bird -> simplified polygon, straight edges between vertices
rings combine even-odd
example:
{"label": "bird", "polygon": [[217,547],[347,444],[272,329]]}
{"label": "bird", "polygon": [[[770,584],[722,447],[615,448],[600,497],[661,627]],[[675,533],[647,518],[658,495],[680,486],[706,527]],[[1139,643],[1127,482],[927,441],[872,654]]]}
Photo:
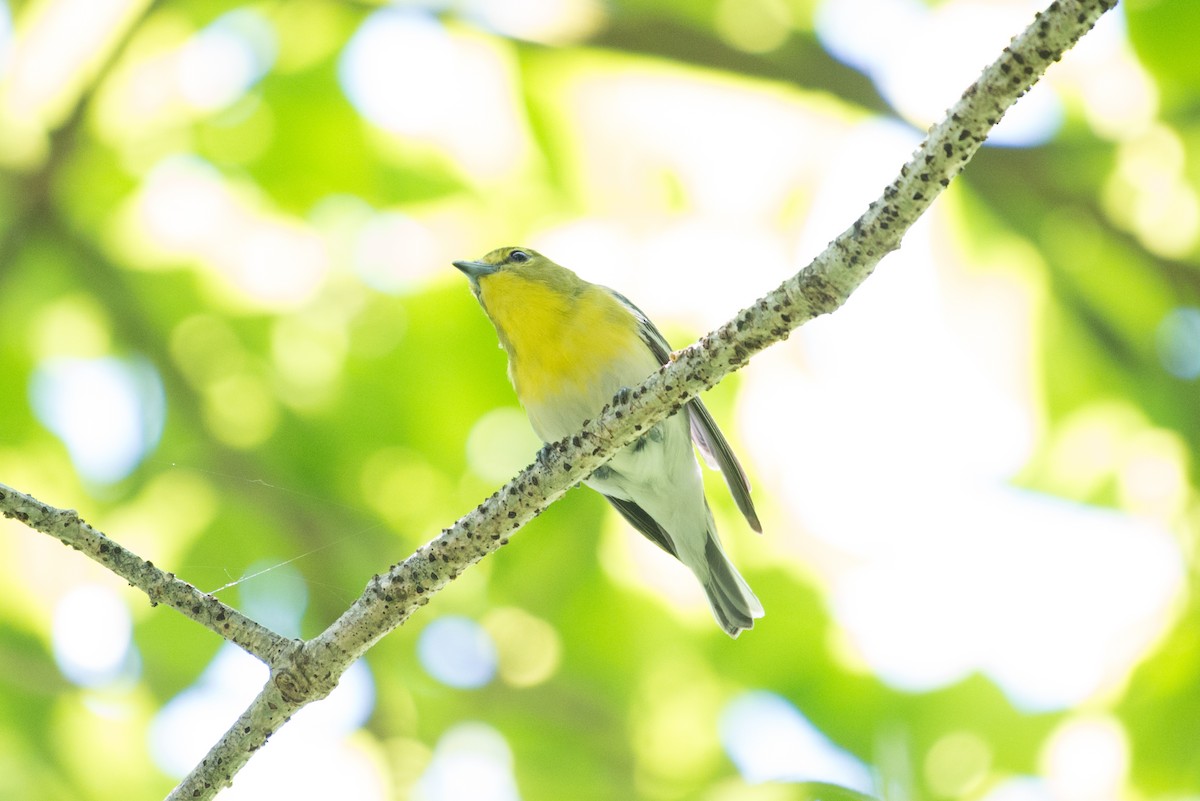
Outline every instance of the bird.
{"label": "bird", "polygon": [[[470,288],[493,325],[508,359],[508,376],[535,432],[546,443],[553,443],[578,431],[620,393],[638,385],[671,359],[672,350],[663,335],[639,308],[615,290],[589,282],[529,247],[501,247],[476,260],[451,262],[469,279]],[[762,533],[746,475],[708,410],[698,398],[618,452],[608,463],[596,469],[583,483],[601,494],[635,529],[685,565],[701,583],[717,624],[734,639],[765,614],[761,603],[724,552],[705,494],[693,442],[710,466],[720,469],[738,507],[753,530]]]}

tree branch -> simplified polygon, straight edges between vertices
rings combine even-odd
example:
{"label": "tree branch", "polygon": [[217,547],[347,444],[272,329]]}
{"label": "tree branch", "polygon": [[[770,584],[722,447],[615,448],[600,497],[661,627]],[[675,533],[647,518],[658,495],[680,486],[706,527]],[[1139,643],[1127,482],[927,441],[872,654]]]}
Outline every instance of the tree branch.
{"label": "tree branch", "polygon": [[109,569],[146,593],[152,605],[165,604],[237,645],[272,667],[281,662],[284,655],[300,643],[281,636],[170,573],[165,572],[109,538],[81,519],[75,511],[54,508],[8,486],[0,484],[0,511],[6,517],[15,519],[34,529],[54,537]]}
{"label": "tree branch", "polygon": [[[965,93],[868,210],[805,268],[719,328],[688,347],[636,389],[609,405],[577,434],[541,449],[537,461],[442,534],[386,573],[372,578],[362,596],[320,636],[279,653],[270,679],[260,695],[204,759],[172,792],[170,799],[210,799],[224,787],[274,731],[301,707],[328,694],[349,665],[468,567],[508,542],[509,536],[650,427],[681,409],[683,404],[810,319],[836,310],[874,269],[882,257],[899,246],[902,236],[973,156],[1004,112],[1108,10],[1116,0],[1056,0],[1017,38]],[[54,510],[37,505],[50,530],[56,536]],[[0,505],[4,510],[15,494],[4,490]],[[65,512],[68,529],[75,513]]]}
{"label": "tree branch", "polygon": [[1116,0],[1055,0],[968,88],[943,121],[933,129],[897,177],[859,219],[832,242],[810,265],[722,326],[683,351],[620,402],[615,401],[578,434],[542,448],[537,461],[450,528],[387,573],[373,577],[362,596],[322,634],[300,647],[292,665],[277,670],[271,678],[285,704],[279,704],[269,685],[242,718],[258,713],[262,728],[246,727],[241,719],[212,749],[204,763],[222,766],[219,777],[199,765],[173,792],[170,799],[210,798],[283,721],[303,705],[327,695],[346,668],[464,570],[506,543],[513,533],[647,429],[681,408],[683,404],[810,319],[836,310],[871,273],[882,257],[898,247],[903,235],[969,161],[1007,109],[1113,5]]}

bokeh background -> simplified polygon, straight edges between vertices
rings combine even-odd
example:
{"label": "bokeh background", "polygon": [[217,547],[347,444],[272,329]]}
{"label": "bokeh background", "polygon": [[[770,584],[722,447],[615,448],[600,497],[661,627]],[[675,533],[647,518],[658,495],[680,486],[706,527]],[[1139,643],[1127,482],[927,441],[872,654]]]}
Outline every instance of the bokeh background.
{"label": "bokeh background", "polygon": [[[530,461],[537,445],[512,394],[494,334],[450,260],[526,243],[636,300],[679,347],[716,326],[803,265],[873,200],[938,116],[1037,9],[1027,0],[432,0],[428,2],[36,0],[0,3],[0,481],[80,514],[129,548],[290,636],[322,631],[378,572],[436,534]],[[716,475],[706,476],[725,544],[762,599],[768,615],[735,643],[715,628],[695,581],[585,490],[575,490],[373,649],[327,701],[304,710],[242,773],[227,798],[747,800],[808,798],[819,781],[883,798],[1060,801],[1196,797],[1200,792],[1200,616],[1194,597],[1200,409],[1199,5],[1189,0],[1129,0],[1112,13],[1012,111],[987,147],[846,307],[769,350],[705,396],[749,470],[766,534],[749,532]],[[0,798],[127,799],[163,796],[237,715],[266,677],[262,666],[48,537],[0,521]]]}

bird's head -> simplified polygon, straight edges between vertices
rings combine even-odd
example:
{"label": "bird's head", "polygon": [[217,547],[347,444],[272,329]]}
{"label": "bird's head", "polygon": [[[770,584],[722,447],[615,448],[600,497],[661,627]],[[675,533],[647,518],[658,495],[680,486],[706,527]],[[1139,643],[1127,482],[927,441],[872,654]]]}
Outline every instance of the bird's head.
{"label": "bird's head", "polygon": [[454,266],[469,277],[473,292],[482,300],[487,296],[493,297],[498,293],[511,296],[522,295],[528,292],[548,292],[568,298],[576,296],[588,285],[573,272],[563,267],[531,248],[510,246],[495,249],[476,261],[454,261]]}
{"label": "bird's head", "polygon": [[468,276],[474,286],[490,276],[501,273],[530,280],[539,280],[544,281],[555,273],[564,269],[533,249],[525,247],[502,247],[492,251],[476,261],[454,261],[453,265]]}
{"label": "bird's head", "polygon": [[454,261],[454,266],[469,277],[472,291],[497,329],[502,343],[511,353],[511,340],[528,334],[531,341],[546,337],[572,315],[578,301],[592,285],[582,280],[573,272],[534,250],[526,247],[501,247],[474,261]]}

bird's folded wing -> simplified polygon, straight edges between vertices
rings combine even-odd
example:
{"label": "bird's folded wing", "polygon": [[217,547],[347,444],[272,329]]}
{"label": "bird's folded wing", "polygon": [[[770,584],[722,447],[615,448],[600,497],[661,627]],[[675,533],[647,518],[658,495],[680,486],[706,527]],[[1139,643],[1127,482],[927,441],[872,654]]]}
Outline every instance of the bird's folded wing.
{"label": "bird's folded wing", "polygon": [[[692,438],[709,466],[721,471],[737,506],[753,530],[760,533],[762,529],[750,495],[750,486],[744,471],[725,438],[702,402],[698,398],[690,401],[687,407]],[[664,336],[641,310],[621,294],[613,292],[617,299],[627,306],[639,320],[641,337],[662,365],[670,360],[671,348]]]}
{"label": "bird's folded wing", "polygon": [[709,465],[719,468],[738,507],[753,530],[761,534],[762,529],[750,495],[750,486],[744,471],[725,438],[706,408],[699,399],[693,399],[687,406],[692,437]]}
{"label": "bird's folded wing", "polygon": [[632,526],[672,556],[679,557],[667,532],[644,510],[633,501],[624,500],[608,495],[603,495]]}

